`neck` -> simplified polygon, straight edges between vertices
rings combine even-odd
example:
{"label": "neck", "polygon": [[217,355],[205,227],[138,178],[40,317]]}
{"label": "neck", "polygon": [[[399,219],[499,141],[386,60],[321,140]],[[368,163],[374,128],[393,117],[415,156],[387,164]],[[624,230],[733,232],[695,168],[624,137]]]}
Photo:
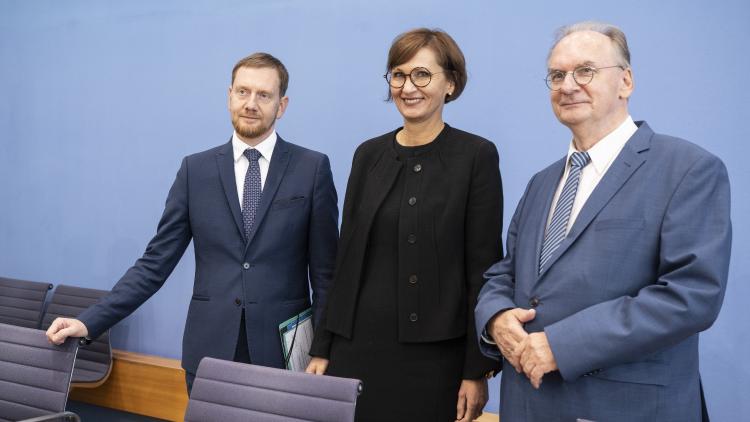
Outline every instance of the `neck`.
{"label": "neck", "polygon": [[272,127],[262,134],[258,136],[254,137],[247,137],[240,134],[239,132],[235,131],[236,137],[244,143],[251,147],[255,147],[263,141],[273,132],[274,128]]}
{"label": "neck", "polygon": [[573,135],[573,141],[575,146],[578,151],[587,151],[595,145],[602,139],[614,131],[624,122],[628,115],[627,110],[623,113],[619,113],[611,119],[594,126],[588,125],[574,126],[570,126],[570,129]]}
{"label": "neck", "polygon": [[396,138],[398,143],[405,146],[415,146],[424,145],[432,142],[443,129],[444,127],[444,123],[440,117],[434,121],[416,122],[415,123],[405,122],[402,130],[398,132]]}

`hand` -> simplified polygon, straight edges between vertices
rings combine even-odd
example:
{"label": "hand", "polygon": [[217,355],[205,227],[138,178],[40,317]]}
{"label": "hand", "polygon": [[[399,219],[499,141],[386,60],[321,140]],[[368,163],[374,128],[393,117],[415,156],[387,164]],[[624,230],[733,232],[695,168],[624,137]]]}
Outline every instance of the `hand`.
{"label": "hand", "polygon": [[489,332],[505,359],[520,373],[522,370],[520,363],[520,358],[523,351],[522,342],[528,337],[528,333],[523,329],[523,324],[535,318],[535,309],[530,309],[514,308],[502,312],[491,319],[488,324]]}
{"label": "hand", "polygon": [[529,379],[534,388],[538,389],[542,383],[542,379],[545,374],[558,369],[557,364],[546,336],[547,335],[543,332],[529,334],[522,344],[523,351],[520,362],[524,372]]}
{"label": "hand", "polygon": [[312,357],[312,358],[305,371],[306,373],[318,375],[323,375],[325,372],[329,363],[328,359],[317,357]]}
{"label": "hand", "polygon": [[472,380],[464,379],[461,384],[458,395],[456,420],[460,422],[470,422],[482,415],[482,411],[488,399],[488,394],[487,379]]}
{"label": "hand", "polygon": [[68,337],[84,337],[88,336],[88,329],[82,322],[76,319],[68,318],[56,318],[52,323],[46,332],[47,337],[49,342],[58,345],[62,344]]}

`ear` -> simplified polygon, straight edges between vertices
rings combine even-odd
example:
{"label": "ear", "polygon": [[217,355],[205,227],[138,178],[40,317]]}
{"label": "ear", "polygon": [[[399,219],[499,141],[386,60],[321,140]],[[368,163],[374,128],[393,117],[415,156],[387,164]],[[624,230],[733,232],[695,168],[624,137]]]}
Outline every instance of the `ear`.
{"label": "ear", "polygon": [[231,111],[231,98],[232,88],[231,85],[228,89],[227,106],[230,111]]}
{"label": "ear", "polygon": [[289,102],[289,97],[285,96],[280,99],[279,107],[276,114],[276,119],[280,119],[283,115],[284,114]]}
{"label": "ear", "polygon": [[631,96],[634,89],[634,82],[632,70],[629,66],[622,74],[620,81],[620,86],[619,90],[618,95],[620,99],[627,99]]}

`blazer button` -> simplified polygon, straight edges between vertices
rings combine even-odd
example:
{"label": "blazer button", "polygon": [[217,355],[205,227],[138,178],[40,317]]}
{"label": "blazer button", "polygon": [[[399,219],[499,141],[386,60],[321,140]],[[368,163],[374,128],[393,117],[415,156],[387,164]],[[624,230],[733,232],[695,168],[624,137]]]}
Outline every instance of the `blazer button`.
{"label": "blazer button", "polygon": [[240,306],[242,302],[240,298],[235,298],[234,302],[236,306]]}
{"label": "blazer button", "polygon": [[416,197],[410,197],[408,200],[408,204],[411,206],[413,206],[415,205],[417,201]]}
{"label": "blazer button", "polygon": [[407,238],[408,243],[411,244],[415,244],[417,239],[415,234],[409,234]]}
{"label": "blazer button", "polygon": [[534,297],[530,299],[529,304],[532,308],[536,308],[541,303],[538,297]]}
{"label": "blazer button", "polygon": [[418,280],[418,279],[417,275],[411,275],[408,280],[410,284],[416,284]]}
{"label": "blazer button", "polygon": [[422,165],[420,164],[416,164],[415,166],[414,164],[413,170],[415,173],[419,173],[422,169]]}
{"label": "blazer button", "polygon": [[250,268],[250,264],[246,262],[242,264],[243,269],[247,270],[248,269]]}
{"label": "blazer button", "polygon": [[409,317],[409,320],[412,322],[416,322],[418,319],[418,317],[416,313],[411,313]]}

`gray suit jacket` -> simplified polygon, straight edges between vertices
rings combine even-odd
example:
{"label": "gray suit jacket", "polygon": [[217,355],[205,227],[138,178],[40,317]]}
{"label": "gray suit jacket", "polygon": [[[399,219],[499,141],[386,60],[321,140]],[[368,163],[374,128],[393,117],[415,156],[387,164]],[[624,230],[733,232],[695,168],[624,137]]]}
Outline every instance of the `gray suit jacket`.
{"label": "gray suit jacket", "polygon": [[[501,409],[504,421],[573,421],[578,418],[600,421],[700,421],[701,401],[698,362],[698,333],[710,327],[720,311],[726,285],[731,243],[729,182],[725,166],[719,159],[687,141],[654,133],[643,121],[586,202],[565,240],[551,257],[543,273],[538,273],[540,250],[553,195],[564,170],[564,158],[533,176],[509,226],[506,258],[490,268],[476,308],[476,325],[480,333],[497,311],[517,307],[536,307],[537,317],[526,325],[527,332],[545,332],[560,370],[545,375],[540,390],[533,390],[527,378],[505,363],[501,386]],[[483,353],[499,358],[498,349],[482,342]]]}

